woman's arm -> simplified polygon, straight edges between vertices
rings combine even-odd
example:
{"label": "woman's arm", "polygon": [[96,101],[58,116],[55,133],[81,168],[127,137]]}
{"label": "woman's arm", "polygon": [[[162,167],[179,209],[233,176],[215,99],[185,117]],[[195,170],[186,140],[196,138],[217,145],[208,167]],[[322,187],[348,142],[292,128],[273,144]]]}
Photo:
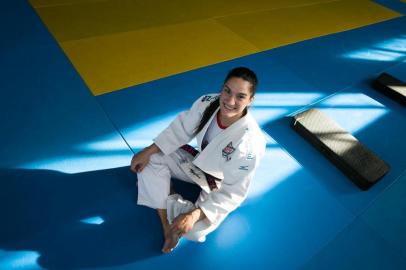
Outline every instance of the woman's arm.
{"label": "woman's arm", "polygon": [[209,193],[203,201],[198,200],[197,205],[204,213],[210,222],[218,224],[223,221],[226,216],[240,206],[245,199],[246,199],[250,183],[254,175],[258,162],[257,156],[255,154],[251,159],[251,156],[248,160],[246,154],[239,152],[233,154],[232,159],[223,165],[223,172],[224,178],[221,182],[221,185],[219,189]]}
{"label": "woman's arm", "polygon": [[190,110],[181,113],[172,121],[170,125],[166,128],[154,139],[154,143],[144,149],[133,156],[131,163],[131,171],[138,173],[142,171],[148,163],[151,155],[155,153],[162,152],[167,155],[174,151],[182,145],[190,141],[194,135],[193,131],[200,118],[199,109],[202,103],[201,98],[194,102],[194,103]]}
{"label": "woman's arm", "polygon": [[177,116],[166,129],[165,129],[154,139],[154,143],[158,146],[165,155],[168,155],[176,150],[183,145],[189,142],[193,139],[195,135],[195,131],[201,119],[203,113],[205,109],[210,103],[209,101],[202,96],[193,103],[192,107],[188,110],[184,111],[177,115]]}
{"label": "woman's arm", "polygon": [[151,155],[155,153],[157,153],[161,151],[158,146],[154,143],[149,146],[145,148],[141,151],[134,155],[131,162],[131,169],[133,172],[138,173],[142,171],[148,163]]}

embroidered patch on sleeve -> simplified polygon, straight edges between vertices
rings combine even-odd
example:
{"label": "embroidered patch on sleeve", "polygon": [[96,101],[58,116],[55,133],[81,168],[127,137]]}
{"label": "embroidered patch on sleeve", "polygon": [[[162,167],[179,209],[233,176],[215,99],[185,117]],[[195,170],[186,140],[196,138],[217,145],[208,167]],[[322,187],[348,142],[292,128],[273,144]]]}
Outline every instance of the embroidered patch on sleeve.
{"label": "embroidered patch on sleeve", "polygon": [[214,100],[218,98],[218,96],[215,96],[207,95],[203,97],[202,96],[201,102],[205,102],[205,101],[209,102]]}
{"label": "embroidered patch on sleeve", "polygon": [[223,156],[226,160],[227,161],[231,160],[231,156],[230,156],[235,150],[235,149],[232,144],[232,142],[230,142],[226,147],[222,149],[222,158]]}

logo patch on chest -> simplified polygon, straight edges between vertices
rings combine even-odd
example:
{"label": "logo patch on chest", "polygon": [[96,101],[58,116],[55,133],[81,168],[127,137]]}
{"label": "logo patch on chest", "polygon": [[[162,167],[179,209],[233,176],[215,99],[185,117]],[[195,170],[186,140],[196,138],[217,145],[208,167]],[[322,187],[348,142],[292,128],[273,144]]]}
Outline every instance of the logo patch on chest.
{"label": "logo patch on chest", "polygon": [[226,160],[227,161],[231,160],[231,156],[230,156],[235,150],[235,149],[232,144],[232,142],[230,142],[226,147],[222,149],[222,158],[223,156]]}

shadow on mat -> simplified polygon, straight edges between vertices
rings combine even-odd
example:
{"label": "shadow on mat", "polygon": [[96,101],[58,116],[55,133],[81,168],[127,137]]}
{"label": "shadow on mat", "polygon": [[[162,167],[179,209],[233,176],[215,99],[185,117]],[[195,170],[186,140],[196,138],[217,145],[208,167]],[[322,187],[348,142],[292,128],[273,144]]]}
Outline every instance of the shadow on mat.
{"label": "shadow on mat", "polygon": [[[136,204],[137,193],[136,186],[136,176],[126,167],[76,174],[66,174],[54,171],[42,170],[20,170],[0,169],[0,211],[1,215],[0,234],[0,250],[13,251],[34,251],[39,253],[38,266],[49,269],[72,269],[84,267],[103,267],[127,264],[161,254],[160,249],[163,242],[162,231],[158,216],[154,210]],[[191,199],[196,198],[199,191],[197,186],[175,180],[175,189],[186,198]],[[101,224],[86,223],[93,219]]]}

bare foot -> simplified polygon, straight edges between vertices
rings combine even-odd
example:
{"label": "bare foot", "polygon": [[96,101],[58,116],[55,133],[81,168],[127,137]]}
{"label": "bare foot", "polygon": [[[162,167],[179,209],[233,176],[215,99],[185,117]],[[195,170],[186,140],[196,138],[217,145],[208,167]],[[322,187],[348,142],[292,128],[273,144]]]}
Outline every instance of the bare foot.
{"label": "bare foot", "polygon": [[167,219],[167,214],[166,209],[156,209],[158,210],[158,214],[161,220],[163,230],[165,239],[164,244],[162,248],[162,252],[164,253],[168,253],[172,251],[177,245],[179,241],[180,236],[178,234],[174,234],[171,232],[169,223]]}
{"label": "bare foot", "polygon": [[179,241],[180,237],[176,234],[171,233],[170,230],[167,230],[164,235],[165,239],[165,241],[162,250],[163,253],[168,253],[172,251],[177,245]]}

